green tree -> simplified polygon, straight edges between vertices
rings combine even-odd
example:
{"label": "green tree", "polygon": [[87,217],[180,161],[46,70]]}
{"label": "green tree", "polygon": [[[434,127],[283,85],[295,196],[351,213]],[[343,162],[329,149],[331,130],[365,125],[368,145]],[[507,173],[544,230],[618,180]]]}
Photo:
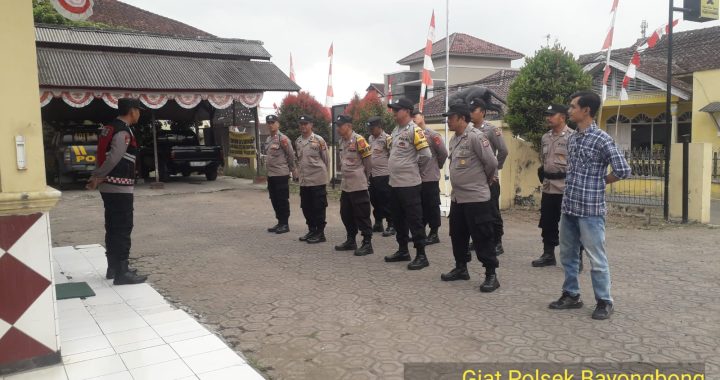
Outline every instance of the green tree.
{"label": "green tree", "polygon": [[508,110],[505,121],[510,127],[513,133],[532,143],[535,150],[539,152],[542,136],[547,130],[543,112],[550,103],[568,104],[568,98],[572,93],[582,90],[590,90],[592,83],[591,76],[583,71],[581,66],[576,62],[572,54],[558,44],[551,47],[545,47],[536,52],[534,56],[526,60],[517,77],[510,87],[507,100]]}
{"label": "green tree", "polygon": [[328,110],[321,104],[308,92],[301,91],[296,94],[288,94],[283,100],[278,110],[278,114],[281,132],[285,134],[294,142],[300,134],[298,121],[300,116],[307,115],[313,118],[313,131],[325,139],[328,144],[330,144],[329,132],[330,120],[330,115]]}
{"label": "green tree", "polygon": [[370,92],[362,99],[356,94],[350,102],[344,113],[353,118],[353,131],[364,136],[368,136],[369,132],[366,125],[368,119],[373,116],[381,116],[384,130],[389,133],[395,126],[393,115],[375,92]]}

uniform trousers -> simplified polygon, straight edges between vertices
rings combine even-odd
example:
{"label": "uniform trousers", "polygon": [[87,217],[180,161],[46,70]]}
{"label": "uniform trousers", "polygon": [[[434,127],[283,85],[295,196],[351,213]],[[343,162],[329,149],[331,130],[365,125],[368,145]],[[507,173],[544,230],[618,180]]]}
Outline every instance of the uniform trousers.
{"label": "uniform trousers", "polygon": [[340,199],[340,215],[348,236],[355,237],[359,230],[364,238],[370,238],[372,235],[372,226],[370,218],[370,198],[367,190],[350,192],[342,191]]}

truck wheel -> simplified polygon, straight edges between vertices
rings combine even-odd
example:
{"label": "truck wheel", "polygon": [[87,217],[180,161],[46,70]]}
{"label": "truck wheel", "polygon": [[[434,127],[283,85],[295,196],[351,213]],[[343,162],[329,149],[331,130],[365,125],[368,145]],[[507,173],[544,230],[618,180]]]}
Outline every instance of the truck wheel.
{"label": "truck wheel", "polygon": [[218,166],[214,165],[213,165],[206,167],[205,173],[206,179],[209,181],[214,181],[217,179],[218,173]]}

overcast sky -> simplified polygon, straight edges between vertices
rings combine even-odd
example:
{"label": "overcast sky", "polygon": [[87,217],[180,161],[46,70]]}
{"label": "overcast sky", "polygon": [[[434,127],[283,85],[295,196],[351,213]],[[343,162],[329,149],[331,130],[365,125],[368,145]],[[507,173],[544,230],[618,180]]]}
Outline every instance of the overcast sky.
{"label": "overcast sky", "polygon": [[[432,10],[436,12],[436,41],[445,37],[446,29],[446,0],[308,0],[304,1],[282,0],[120,0],[127,3],[182,22],[221,37],[261,40],[272,56],[272,61],[287,74],[289,69],[289,54],[293,55],[296,78],[299,85],[324,104],[328,69],[327,53],[330,43],[334,42],[333,80],[336,104],[347,102],[356,92],[362,95],[370,82],[383,82],[383,74],[404,69],[396,61],[415,51],[424,47]],[[599,51],[609,27],[611,0],[450,0],[450,33],[462,32],[531,56],[546,43],[546,35],[551,34],[551,43],[557,41],[576,55]],[[627,47],[640,37],[641,20],[647,20],[649,33],[668,22],[668,0],[620,0],[615,27],[614,47]],[[676,30],[685,30],[720,25],[719,22],[696,23],[681,21]],[[263,107],[271,107],[274,101],[279,104],[285,93],[267,93],[262,103]],[[523,61],[515,61],[514,67],[520,67]]]}

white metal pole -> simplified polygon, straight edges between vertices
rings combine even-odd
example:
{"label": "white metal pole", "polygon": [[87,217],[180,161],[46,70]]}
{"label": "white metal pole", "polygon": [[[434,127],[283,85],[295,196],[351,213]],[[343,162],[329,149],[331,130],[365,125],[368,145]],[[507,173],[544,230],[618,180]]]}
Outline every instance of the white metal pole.
{"label": "white metal pole", "polygon": [[[446,0],[446,70],[445,93],[445,110],[447,110],[449,105],[449,83],[450,69],[449,52],[450,48],[449,35],[449,0]],[[449,149],[449,130],[447,118],[445,118],[445,140],[446,148]],[[449,188],[449,174],[446,168],[445,171],[445,195],[449,196],[450,193]]]}

